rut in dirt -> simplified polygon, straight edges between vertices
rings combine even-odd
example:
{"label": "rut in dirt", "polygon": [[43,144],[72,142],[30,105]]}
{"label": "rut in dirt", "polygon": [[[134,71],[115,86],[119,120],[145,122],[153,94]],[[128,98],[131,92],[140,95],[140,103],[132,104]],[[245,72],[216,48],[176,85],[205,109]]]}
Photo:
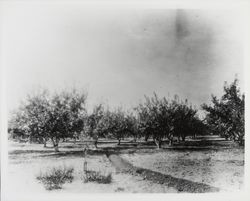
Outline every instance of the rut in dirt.
{"label": "rut in dirt", "polygon": [[108,155],[107,153],[107,156],[118,172],[131,174],[133,175],[140,176],[147,180],[152,181],[159,184],[165,185],[169,187],[175,188],[179,192],[198,193],[219,192],[220,189],[203,183],[195,182],[185,179],[177,178],[170,175],[165,174],[147,169],[136,167],[131,164],[127,161],[119,156],[114,154]]}

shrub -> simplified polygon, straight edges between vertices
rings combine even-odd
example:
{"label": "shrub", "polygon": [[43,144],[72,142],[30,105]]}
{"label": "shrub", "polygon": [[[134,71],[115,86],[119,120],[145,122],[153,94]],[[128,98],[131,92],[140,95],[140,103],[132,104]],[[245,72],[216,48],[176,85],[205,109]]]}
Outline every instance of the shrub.
{"label": "shrub", "polygon": [[71,183],[73,180],[73,174],[74,168],[70,167],[65,167],[55,167],[45,172],[40,172],[40,174],[35,178],[44,185],[46,190],[48,190],[61,189],[63,184],[67,182]]}
{"label": "shrub", "polygon": [[108,175],[103,174],[99,171],[87,170],[89,171],[86,171],[84,176],[83,179],[84,183],[91,182],[96,182],[102,184],[107,184],[111,183],[112,179],[112,175],[111,173],[107,174]]}

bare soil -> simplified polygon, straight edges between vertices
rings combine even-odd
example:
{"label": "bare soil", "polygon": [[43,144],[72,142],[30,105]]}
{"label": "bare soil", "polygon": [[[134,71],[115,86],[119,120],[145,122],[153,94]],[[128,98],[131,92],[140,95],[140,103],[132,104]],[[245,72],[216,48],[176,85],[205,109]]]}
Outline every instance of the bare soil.
{"label": "bare soil", "polygon": [[[120,192],[127,193],[125,192],[136,193],[171,193],[178,192],[173,188],[169,188],[166,186],[155,183],[151,181],[146,181],[141,177],[118,171],[116,169],[110,162],[105,154],[88,155],[86,159],[88,165],[88,169],[92,170],[99,171],[105,174],[112,173],[112,181],[110,184],[84,183],[81,179],[83,175],[83,162],[82,151],[80,155],[76,149],[75,154],[71,154],[72,150],[69,151],[69,155],[62,151],[61,153],[55,154],[53,150],[44,150],[42,145],[26,145],[30,148],[26,154],[23,147],[21,147],[20,154],[18,150],[19,144],[14,144],[15,150],[10,151],[9,159],[8,172],[9,172],[8,179],[10,185],[7,186],[8,190],[7,194],[11,196],[20,196],[26,193],[55,193],[53,192],[62,193],[109,193]],[[62,190],[46,191],[42,184],[38,183],[36,176],[41,172],[52,167],[56,167],[58,166],[65,166],[74,167],[74,179],[72,183],[64,184]],[[14,191],[16,195],[12,195]],[[31,147],[35,149],[32,151]]]}
{"label": "bare soil", "polygon": [[10,142],[9,151],[9,167],[8,165],[9,195],[14,190],[16,195],[26,193],[54,193],[46,191],[42,185],[35,179],[39,172],[55,166],[69,166],[74,167],[74,179],[72,183],[65,184],[61,190],[56,190],[56,192],[65,193],[102,193],[121,192],[144,193],[166,193],[189,192],[202,192],[233,191],[242,189],[244,176],[244,149],[231,142],[225,141],[219,138],[204,139],[188,140],[185,145],[181,144],[173,147],[168,147],[166,142],[162,149],[158,150],[152,141],[135,143],[128,141],[123,141],[119,147],[116,141],[100,142],[98,150],[90,146],[86,159],[88,164],[88,169],[93,170],[100,171],[104,173],[112,173],[112,184],[83,183],[81,179],[83,172],[83,153],[84,143],[78,142],[75,144],[71,142],[60,143],[60,153],[55,153],[52,147],[45,148],[40,144],[29,144]]}
{"label": "bare soil", "polygon": [[176,178],[185,179],[190,181],[195,182],[206,184],[220,189],[220,191],[225,191],[230,192],[239,190],[243,188],[244,180],[244,149],[224,149],[219,151],[217,150],[193,151],[195,150],[187,151],[181,151],[183,150],[175,151],[167,151],[155,153],[149,153],[151,154],[144,153],[122,154],[121,157],[129,162],[135,166],[151,170],[155,172],[163,173],[161,174],[166,175],[170,175]]}

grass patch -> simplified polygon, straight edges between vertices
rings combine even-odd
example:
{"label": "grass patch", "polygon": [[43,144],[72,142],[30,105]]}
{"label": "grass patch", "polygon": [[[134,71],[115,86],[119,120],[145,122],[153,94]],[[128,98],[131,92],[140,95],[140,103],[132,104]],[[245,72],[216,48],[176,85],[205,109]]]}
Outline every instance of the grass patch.
{"label": "grass patch", "polygon": [[88,170],[86,171],[85,172],[85,176],[84,174],[83,179],[84,183],[91,182],[96,182],[102,184],[108,184],[112,182],[112,175],[113,174],[109,173],[107,175],[102,173],[99,171]]}
{"label": "grass patch", "polygon": [[62,166],[64,167],[53,167],[53,168],[48,170],[45,172],[40,172],[40,173],[36,178],[39,182],[43,184],[46,190],[48,190],[61,189],[63,184],[64,184],[67,182],[71,183],[73,180],[73,174],[74,168],[72,167],[68,167]]}

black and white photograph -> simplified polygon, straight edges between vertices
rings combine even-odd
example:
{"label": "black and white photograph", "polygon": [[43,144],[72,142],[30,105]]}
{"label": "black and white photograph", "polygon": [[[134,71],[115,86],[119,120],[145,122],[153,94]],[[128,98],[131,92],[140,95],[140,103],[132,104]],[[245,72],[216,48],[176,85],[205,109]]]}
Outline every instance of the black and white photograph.
{"label": "black and white photograph", "polygon": [[80,200],[105,195],[118,199],[126,195],[142,195],[153,196],[150,200],[158,199],[157,195],[166,200],[171,196],[191,196],[202,195],[204,199],[224,195],[223,200],[246,200],[248,168],[245,161],[249,144],[245,138],[245,131],[247,80],[249,53],[249,1],[233,2],[232,5],[214,4],[199,6],[194,3],[185,4],[143,3],[72,1],[21,1],[0,1],[1,116],[1,197],[3,201],[36,200],[64,200],[75,196]]}

